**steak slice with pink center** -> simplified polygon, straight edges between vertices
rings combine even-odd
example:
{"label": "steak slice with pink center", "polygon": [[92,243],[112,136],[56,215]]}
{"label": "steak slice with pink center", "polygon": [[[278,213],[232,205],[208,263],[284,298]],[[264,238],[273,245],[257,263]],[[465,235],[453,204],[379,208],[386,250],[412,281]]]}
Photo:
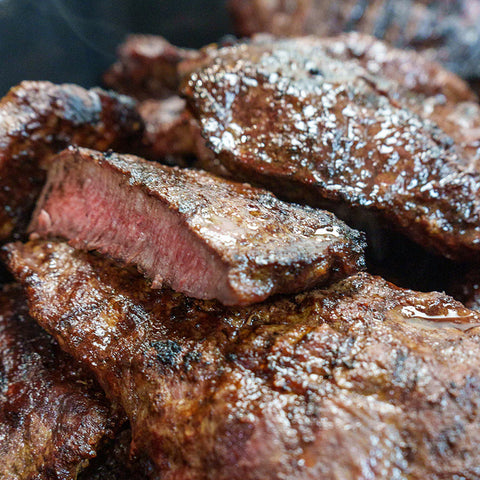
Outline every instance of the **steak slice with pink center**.
{"label": "steak slice with pink center", "polygon": [[273,294],[296,292],[345,277],[364,268],[362,235],[344,224],[331,213],[280,201],[269,192],[243,184],[221,179],[207,172],[163,166],[129,155],[108,154],[72,147],[59,155],[51,165],[46,183],[29,230],[43,237],[56,236],[65,238],[78,248],[97,251],[135,266],[153,281],[154,288],[165,284],[192,297],[207,299],[215,298],[227,305],[243,305],[261,301]]}

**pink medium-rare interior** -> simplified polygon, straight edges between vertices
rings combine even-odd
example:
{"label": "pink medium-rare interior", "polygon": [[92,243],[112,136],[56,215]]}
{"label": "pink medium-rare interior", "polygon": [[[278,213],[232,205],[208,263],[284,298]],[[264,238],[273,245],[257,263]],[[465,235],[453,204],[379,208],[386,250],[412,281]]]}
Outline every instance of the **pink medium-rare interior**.
{"label": "pink medium-rare interior", "polygon": [[176,290],[197,298],[207,299],[216,298],[226,302],[232,302],[226,266],[190,232],[178,213],[169,209],[161,200],[149,196],[139,187],[129,185],[127,179],[117,172],[75,159],[75,165],[67,161],[67,168],[63,168],[66,161],[58,162],[54,174],[49,178],[45,196],[40,201],[29,231],[45,236],[58,236],[66,238],[77,248],[97,250],[114,258],[135,265],[153,281],[153,287],[160,287],[164,282]]}

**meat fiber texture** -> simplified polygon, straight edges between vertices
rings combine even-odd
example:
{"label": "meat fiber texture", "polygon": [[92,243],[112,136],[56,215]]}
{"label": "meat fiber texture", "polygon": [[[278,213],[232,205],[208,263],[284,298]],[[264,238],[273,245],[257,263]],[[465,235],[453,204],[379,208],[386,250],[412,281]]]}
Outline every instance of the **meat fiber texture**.
{"label": "meat fiber texture", "polygon": [[398,47],[407,47],[420,51],[430,58],[442,62],[446,67],[467,79],[475,79],[480,77],[480,0],[415,0],[411,1],[371,0],[343,0],[338,2],[327,0],[230,0],[229,4],[236,31],[241,35],[251,35],[255,33],[268,32],[281,36],[290,35],[315,34],[321,36],[329,36],[353,30],[373,35]]}
{"label": "meat fiber texture", "polygon": [[68,355],[62,352],[55,341],[29,317],[25,298],[19,285],[7,285],[0,292],[0,355],[1,375],[0,404],[0,478],[7,480],[27,480],[76,479],[78,473],[97,453],[105,438],[117,428],[120,420],[89,372],[83,368]]}
{"label": "meat fiber texture", "polygon": [[36,199],[45,179],[45,173],[42,166],[50,157],[71,144],[106,150],[113,148],[121,151],[134,145],[142,137],[142,122],[135,110],[135,103],[130,99],[98,89],[86,90],[73,84],[57,85],[47,82],[23,82],[8,93],[0,102],[0,242],[24,235]]}
{"label": "meat fiber texture", "polygon": [[264,480],[275,479],[345,480],[363,478],[410,480],[478,477],[480,429],[478,404],[480,399],[480,316],[442,293],[418,293],[398,288],[382,279],[362,272],[326,289],[273,300],[252,307],[226,308],[217,303],[190,299],[166,289],[153,291],[143,279],[101,257],[73,249],[65,243],[38,241],[8,246],[9,267],[27,289],[32,316],[60,341],[63,348],[92,369],[109,396],[123,406],[131,420],[134,451],[148,453],[157,470],[153,478],[170,479]]}
{"label": "meat fiber texture", "polygon": [[[475,117],[468,132],[458,134],[462,108],[473,104],[474,95],[461,80],[435,64],[423,61],[418,68],[415,54],[392,49],[370,38],[351,34],[333,40],[310,37],[276,40],[268,36],[258,37],[254,41],[211,51],[184,81],[183,93],[207,143],[222,164],[236,177],[265,186],[281,197],[315,206],[328,207],[345,219],[354,222],[367,217],[398,230],[426,248],[454,260],[471,260],[480,258],[480,175],[477,169],[479,138]],[[443,119],[448,112],[454,116]]]}
{"label": "meat fiber texture", "polygon": [[205,172],[168,167],[127,155],[105,154],[85,149],[71,148],[60,154],[52,163],[45,188],[38,203],[30,229],[36,235],[68,238],[71,244],[84,249],[95,250],[136,266],[152,280],[154,289],[166,284],[193,297],[206,299],[215,298],[226,304],[247,304],[260,301],[275,293],[295,292],[346,276],[364,267],[362,235],[348,227],[328,212],[281,202],[268,192],[242,184],[225,180]]}

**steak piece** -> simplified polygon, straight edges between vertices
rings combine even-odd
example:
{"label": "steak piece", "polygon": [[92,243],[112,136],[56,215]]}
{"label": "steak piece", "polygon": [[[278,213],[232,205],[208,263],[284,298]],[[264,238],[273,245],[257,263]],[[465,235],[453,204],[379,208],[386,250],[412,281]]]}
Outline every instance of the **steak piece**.
{"label": "steak piece", "polygon": [[[183,90],[190,108],[200,124],[203,135],[221,162],[236,177],[265,186],[281,197],[315,206],[327,207],[348,221],[381,220],[425,247],[454,260],[478,258],[480,247],[480,214],[479,193],[480,179],[473,157],[434,123],[435,117],[420,116],[416,101],[427,101],[436,89],[457,109],[460,104],[453,101],[471,98],[471,93],[458,82],[450,81],[442,88],[439,79],[446,78],[440,71],[432,88],[428,88],[430,75],[422,79],[418,70],[412,75],[413,87],[408,86],[408,71],[394,72],[394,65],[402,65],[404,60],[384,59],[373,65],[374,50],[369,50],[372,59],[368,68],[338,45],[351,42],[347,40],[309,37],[274,41],[268,37],[262,37],[251,43],[220,49],[185,81]],[[375,69],[391,73],[373,75]]]}
{"label": "steak piece", "polygon": [[73,355],[90,367],[112,399],[118,400],[131,419],[134,449],[147,452],[156,466],[159,479],[267,480],[272,479],[404,479],[477,478],[478,472],[480,377],[480,316],[443,294],[406,291],[370,274],[357,274],[327,289],[269,301],[252,307],[226,308],[217,303],[190,299],[166,289],[153,291],[143,279],[103,259],[56,242],[39,241],[7,246],[11,270],[27,289],[32,314]]}
{"label": "steak piece", "polygon": [[335,35],[345,31],[354,30],[373,35],[398,47],[409,47],[421,51],[426,55],[443,63],[446,67],[465,78],[480,78],[480,0],[413,0],[403,1],[381,0],[344,0],[337,2],[326,0],[229,0],[229,6],[233,17],[236,30],[240,35],[250,35],[260,32],[268,32],[278,35],[291,35],[314,34],[321,36]]}
{"label": "steak piece", "polygon": [[102,153],[72,147],[59,155],[51,165],[46,185],[35,211],[30,230],[43,237],[58,236],[69,239],[72,244],[80,248],[97,250],[112,257],[135,265],[152,280],[155,289],[165,283],[176,290],[198,298],[215,298],[226,304],[247,304],[260,301],[275,293],[295,292],[344,277],[364,267],[363,251],[364,245],[361,234],[351,229],[327,212],[281,202],[268,192],[216,177],[206,172],[167,167],[132,156]]}
{"label": "steak piece", "polygon": [[200,56],[198,51],[179,48],[172,45],[162,37],[151,35],[130,35],[118,50],[118,60],[104,75],[103,79],[105,84],[115,90],[142,100],[153,98],[164,98],[177,91],[179,81],[178,66],[181,61],[194,61]]}
{"label": "steak piece", "polygon": [[102,150],[113,148],[120,150],[131,147],[137,137],[141,138],[141,120],[136,112],[134,103],[129,99],[97,89],[88,91],[74,85],[55,85],[48,82],[23,82],[12,90],[0,101],[0,242],[24,233],[37,197],[44,182],[45,174],[41,167],[51,155],[58,152],[72,143]]}
{"label": "steak piece", "polygon": [[26,301],[18,285],[3,286],[0,296],[0,477],[7,480],[75,479],[78,473],[96,454],[105,436],[111,435],[120,419],[110,406],[89,372],[81,367],[68,355],[62,352],[54,340],[29,317]]}

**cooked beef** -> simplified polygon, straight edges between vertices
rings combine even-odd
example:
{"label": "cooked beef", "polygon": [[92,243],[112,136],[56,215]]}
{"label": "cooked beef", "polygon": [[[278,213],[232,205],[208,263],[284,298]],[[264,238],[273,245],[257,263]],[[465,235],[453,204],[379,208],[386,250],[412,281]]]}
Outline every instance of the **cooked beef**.
{"label": "cooked beef", "polygon": [[30,230],[43,237],[58,236],[69,239],[78,248],[94,249],[136,266],[152,280],[155,289],[165,283],[176,290],[198,298],[215,298],[226,304],[245,304],[260,301],[275,293],[295,292],[347,276],[363,267],[363,240],[361,234],[350,229],[328,212],[281,202],[268,192],[242,184],[221,179],[206,172],[167,167],[132,156],[102,153],[72,147],[59,155],[51,165],[46,185],[35,211]]}
{"label": "cooked beef", "polygon": [[250,307],[226,308],[217,303],[190,299],[166,289],[153,291],[144,280],[106,260],[56,242],[38,241],[8,246],[9,264],[16,276],[27,287],[32,315],[73,355],[91,368],[110,397],[119,401],[131,419],[134,450],[148,452],[162,480],[177,479],[342,479],[403,479],[478,478],[480,375],[480,315],[467,309],[444,294],[406,291],[368,274],[358,274],[330,288],[274,300]]}
{"label": "cooked beef", "polygon": [[[201,125],[203,135],[221,162],[238,178],[266,186],[282,198],[333,209],[344,218],[358,222],[373,218],[397,229],[425,247],[453,259],[479,258],[480,245],[480,210],[479,195],[480,177],[469,154],[428,117],[419,115],[419,108],[412,106],[415,101],[426,101],[437,89],[456,108],[470,95],[464,85],[453,80],[442,87],[435,79],[446,78],[441,71],[432,81],[421,79],[417,70],[410,78],[407,71],[394,74],[390,59],[379,61],[375,68],[372,51],[368,69],[357,59],[338,47],[352,37],[335,40],[310,37],[275,41],[264,36],[252,43],[221,49],[185,81],[184,90],[189,106]],[[376,69],[391,72],[374,75]],[[413,88],[407,82],[414,79]]]}
{"label": "cooked beef", "polygon": [[451,70],[467,78],[480,77],[480,0],[409,0],[405,1],[379,0],[344,0],[335,2],[330,0],[230,0],[229,4],[237,31],[240,35],[249,35],[259,32],[269,32],[279,35],[291,35],[314,34],[321,36],[335,35],[344,31],[354,30],[374,35],[396,46],[414,48],[443,63]]}
{"label": "cooked beef", "polygon": [[17,285],[4,286],[0,295],[0,477],[6,480],[74,479],[79,471],[94,457],[105,436],[111,434],[119,420],[90,374],[59,348],[54,340],[29,317],[25,298]]}
{"label": "cooked beef", "polygon": [[120,92],[125,93],[139,99],[162,98],[166,97],[177,91],[179,79],[177,68],[179,63],[183,61],[195,61],[199,55],[197,51],[175,47],[161,37],[152,35],[130,35],[118,50],[118,61],[104,74],[104,81],[106,85]]}
{"label": "cooked beef", "polygon": [[45,179],[45,173],[40,166],[53,154],[72,144],[76,144],[102,150],[113,148],[120,150],[131,147],[135,136],[141,137],[141,120],[135,111],[133,102],[126,98],[97,89],[88,91],[73,85],[55,85],[48,82],[23,82],[12,90],[0,101],[0,242],[24,232],[36,199]]}
{"label": "cooked beef", "polygon": [[145,480],[150,477],[152,467],[148,460],[135,460],[130,458],[131,431],[130,428],[125,428],[118,433],[116,437],[106,444],[97,457],[91,461],[88,467],[80,473],[78,480]]}

